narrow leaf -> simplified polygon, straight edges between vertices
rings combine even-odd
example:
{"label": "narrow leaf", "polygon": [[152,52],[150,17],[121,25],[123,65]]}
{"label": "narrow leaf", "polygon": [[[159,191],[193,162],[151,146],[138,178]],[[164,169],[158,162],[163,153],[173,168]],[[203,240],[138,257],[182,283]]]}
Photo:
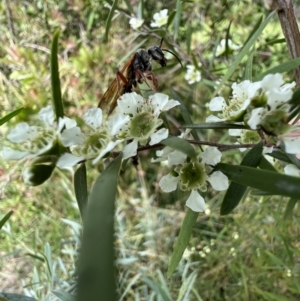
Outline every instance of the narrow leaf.
{"label": "narrow leaf", "polygon": [[9,219],[13,213],[12,209],[11,211],[8,212],[0,221],[0,230],[3,226]]}
{"label": "narrow leaf", "polygon": [[177,238],[173,253],[170,260],[170,265],[169,263],[167,274],[168,278],[170,278],[177,267],[187,246],[195,223],[199,214],[199,213],[195,212],[190,209],[188,209],[184,218],[182,226],[180,230],[178,238]]}
{"label": "narrow leaf", "polygon": [[52,42],[51,53],[51,79],[52,93],[52,97],[53,105],[56,116],[56,120],[59,121],[59,117],[63,118],[64,114],[62,98],[61,91],[61,87],[59,74],[58,55],[58,41],[60,33],[58,29],[54,34]]}
{"label": "narrow leaf", "polygon": [[237,56],[234,62],[233,62],[218,86],[217,87],[212,97],[216,96],[217,94],[221,89],[223,85],[230,77],[233,73],[236,68],[242,60],[247,53],[249,53],[250,48],[254,45],[255,42],[262,32],[270,20],[274,15],[277,11],[273,11],[259,26],[255,32],[247,42]]}
{"label": "narrow leaf", "polygon": [[52,294],[56,296],[59,300],[64,301],[75,301],[75,296],[72,295],[66,291],[58,290],[54,290],[50,292],[52,293]]}
{"label": "narrow leaf", "polygon": [[[247,186],[239,184],[240,183],[231,182],[222,202],[221,208],[220,210],[220,214],[223,215],[229,214],[234,208],[236,208],[239,203],[244,195],[245,192],[247,188]],[[259,143],[248,152],[243,159],[241,163],[241,166],[246,166],[257,167],[260,161],[262,155],[263,147],[262,143]]]}
{"label": "narrow leaf", "polygon": [[271,193],[274,195],[288,196],[293,198],[300,199],[300,178],[283,174],[281,174],[269,171],[261,170],[245,166],[237,166],[221,163],[219,163],[215,169],[221,171],[228,176],[231,181],[247,186]]}
{"label": "narrow leaf", "polygon": [[261,159],[259,164],[259,168],[275,172],[277,172],[276,168],[263,156],[261,156]]}
{"label": "narrow leaf", "polygon": [[267,155],[272,157],[278,160],[288,163],[292,163],[292,162],[288,156],[287,155],[287,154],[282,151],[278,150],[274,150],[272,153],[268,153]]}
{"label": "narrow leaf", "polygon": [[[192,120],[189,113],[184,104],[181,98],[177,92],[172,88],[170,88],[171,93],[173,98],[178,101],[180,102],[180,108],[182,116],[186,124],[193,124]],[[199,141],[200,139],[196,130],[192,130],[191,133],[193,137],[196,141]]]}
{"label": "narrow leaf", "polygon": [[14,111],[8,114],[2,118],[0,120],[0,126],[2,125],[11,119],[15,116],[19,114],[23,109],[23,107],[22,107],[18,109],[17,109]]}
{"label": "narrow leaf", "polygon": [[87,187],[87,183],[86,168],[85,163],[82,163],[78,169],[76,171],[74,177],[74,187],[76,199],[77,201],[81,216],[83,219],[85,209],[87,205],[88,197]]}
{"label": "narrow leaf", "polygon": [[284,215],[284,220],[287,220],[291,218],[292,217],[292,213],[295,206],[298,200],[294,198],[290,198],[285,210]]}
{"label": "narrow leaf", "polygon": [[247,129],[247,127],[241,124],[228,123],[224,122],[217,122],[215,123],[194,124],[185,124],[180,127],[182,128],[201,129]]}
{"label": "narrow leaf", "polygon": [[253,64],[254,50],[254,46],[253,49],[252,49],[250,54],[249,55],[245,69],[243,78],[244,80],[248,80],[252,81],[252,74]]}
{"label": "narrow leaf", "polygon": [[191,236],[193,228],[197,220],[199,213],[195,212],[190,209],[188,209],[185,215],[179,234],[177,238],[173,253],[171,257],[169,266],[168,267],[168,273],[167,271],[168,278],[170,278],[176,269],[180,261],[184,251],[187,246]]}
{"label": "narrow leaf", "polygon": [[296,155],[292,154],[288,154],[288,153],[286,154],[289,159],[292,163],[292,164],[296,165],[300,170],[300,162]]}
{"label": "narrow leaf", "polygon": [[155,280],[145,276],[144,275],[143,279],[148,286],[154,291],[155,291],[160,298],[164,301],[172,301],[172,300],[164,290],[160,284],[156,281]]}
{"label": "narrow leaf", "polygon": [[191,157],[193,157],[196,155],[195,150],[190,144],[190,143],[183,139],[176,137],[170,137],[166,139],[161,141],[162,144],[166,146],[168,146],[172,148],[180,151],[186,154]]}
{"label": "narrow leaf", "polygon": [[293,59],[281,64],[269,69],[263,73],[258,76],[257,75],[254,79],[254,81],[258,81],[264,79],[262,78],[268,74],[270,74],[281,73],[290,71],[300,66],[300,58],[295,58],[297,59]]}
{"label": "narrow leaf", "polygon": [[104,42],[106,43],[108,40],[108,36],[111,25],[111,23],[113,16],[115,9],[116,11],[118,0],[115,0],[112,5],[110,12],[109,11],[108,17],[106,21],[105,30]]}
{"label": "narrow leaf", "polygon": [[174,18],[174,33],[173,38],[174,36],[174,41],[176,41],[178,37],[180,22],[181,20],[182,6],[181,0],[177,0],[176,3],[176,14]]}
{"label": "narrow leaf", "polygon": [[115,274],[114,259],[115,261],[114,248],[114,222],[115,198],[117,187],[117,179],[122,159],[121,153],[106,169],[97,180],[92,190],[84,217],[84,227],[82,241],[82,246],[80,251],[78,267],[78,291],[76,299],[78,301],[87,300],[91,301],[108,300],[112,301],[117,300],[116,291]]}

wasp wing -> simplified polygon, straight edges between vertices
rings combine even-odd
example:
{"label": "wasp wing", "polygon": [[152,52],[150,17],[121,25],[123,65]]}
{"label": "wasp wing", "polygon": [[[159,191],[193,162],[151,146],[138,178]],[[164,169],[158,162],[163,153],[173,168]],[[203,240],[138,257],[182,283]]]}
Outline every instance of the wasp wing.
{"label": "wasp wing", "polygon": [[108,115],[110,115],[111,114],[117,105],[117,101],[119,97],[123,94],[124,94],[124,91],[128,91],[132,88],[131,87],[127,87],[125,86],[129,84],[128,80],[128,76],[127,73],[128,69],[131,65],[135,55],[134,53],[126,63],[121,70],[122,71],[118,71],[115,78],[112,82],[107,90],[103,95],[100,100],[98,104],[98,107],[104,110],[106,110],[109,106]]}

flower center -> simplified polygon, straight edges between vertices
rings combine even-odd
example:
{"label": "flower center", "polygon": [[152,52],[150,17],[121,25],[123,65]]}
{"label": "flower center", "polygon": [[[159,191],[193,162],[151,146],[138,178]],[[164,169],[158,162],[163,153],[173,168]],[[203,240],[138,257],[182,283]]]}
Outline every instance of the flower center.
{"label": "flower center", "polygon": [[83,146],[81,147],[80,152],[83,155],[88,155],[92,157],[96,154],[98,154],[100,150],[106,147],[109,142],[111,138],[109,134],[106,129],[105,129],[98,132],[93,132],[86,140]]}
{"label": "flower center", "polygon": [[202,191],[206,191],[206,181],[207,177],[206,170],[204,165],[196,161],[190,161],[192,162],[185,163],[179,172],[180,176],[180,178],[179,182],[182,190],[188,190],[199,189]]}
{"label": "flower center", "polygon": [[147,112],[141,112],[135,116],[131,119],[130,130],[130,136],[134,138],[147,139],[156,127],[157,125],[151,113]]}

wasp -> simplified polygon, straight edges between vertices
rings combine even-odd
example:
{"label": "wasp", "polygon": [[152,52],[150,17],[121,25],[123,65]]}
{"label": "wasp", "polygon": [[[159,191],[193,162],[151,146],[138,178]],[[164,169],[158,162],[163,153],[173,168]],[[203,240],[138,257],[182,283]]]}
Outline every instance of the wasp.
{"label": "wasp", "polygon": [[163,67],[167,67],[167,60],[164,55],[163,51],[169,52],[174,55],[181,65],[182,67],[182,64],[178,57],[173,53],[167,49],[163,49],[161,48],[163,40],[162,38],[159,46],[151,46],[148,50],[144,49],[140,49],[135,52],[129,59],[126,63],[121,70],[116,73],[116,77],[110,85],[107,91],[103,95],[100,100],[98,105],[101,109],[105,109],[109,106],[108,114],[111,114],[116,107],[118,98],[123,94],[132,92],[133,88],[136,88],[138,84],[145,82],[152,90],[156,91],[158,84],[157,80],[152,71],[152,60],[156,61]]}

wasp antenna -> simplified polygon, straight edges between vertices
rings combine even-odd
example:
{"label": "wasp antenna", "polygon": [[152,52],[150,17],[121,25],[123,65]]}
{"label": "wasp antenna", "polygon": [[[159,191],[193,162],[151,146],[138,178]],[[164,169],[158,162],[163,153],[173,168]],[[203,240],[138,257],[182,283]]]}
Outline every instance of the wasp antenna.
{"label": "wasp antenna", "polygon": [[182,61],[181,63],[181,61],[177,55],[171,51],[167,49],[160,49],[162,50],[170,53],[177,59],[183,69]]}
{"label": "wasp antenna", "polygon": [[161,48],[163,42],[163,38],[161,38],[161,40],[159,48]]}

